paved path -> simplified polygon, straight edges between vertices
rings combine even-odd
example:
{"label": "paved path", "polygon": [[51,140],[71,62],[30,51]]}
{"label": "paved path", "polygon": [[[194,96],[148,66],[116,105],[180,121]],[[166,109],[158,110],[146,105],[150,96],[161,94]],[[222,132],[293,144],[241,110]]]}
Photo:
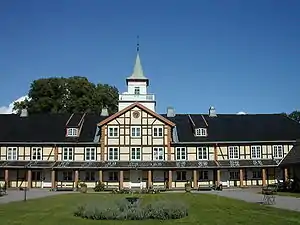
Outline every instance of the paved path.
{"label": "paved path", "polygon": [[[245,201],[247,202],[256,203],[262,203],[263,196],[262,194],[258,194],[250,190],[224,190],[222,191],[208,191],[204,193],[206,193],[232,198]],[[276,204],[271,206],[278,208],[291,210],[298,211],[300,212],[300,198],[285,196],[276,196]],[[202,192],[197,192],[200,193]]]}
{"label": "paved path", "polygon": [[[61,194],[72,193],[74,192],[56,192],[50,191],[46,189],[32,189],[28,191],[27,192],[27,199],[32,199],[39,198],[56,195]],[[7,193],[7,195],[0,197],[0,204],[2,204],[17,201],[23,201],[24,199],[24,191],[14,190],[8,190]]]}

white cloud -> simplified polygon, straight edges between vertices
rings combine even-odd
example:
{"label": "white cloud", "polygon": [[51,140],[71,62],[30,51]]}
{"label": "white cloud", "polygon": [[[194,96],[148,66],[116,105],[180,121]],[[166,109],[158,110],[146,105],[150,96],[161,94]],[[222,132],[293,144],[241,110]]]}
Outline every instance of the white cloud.
{"label": "white cloud", "polygon": [[0,114],[9,114],[16,113],[13,109],[14,103],[16,102],[20,102],[26,100],[24,99],[28,99],[28,96],[23,96],[19,98],[11,103],[7,106],[0,106]]}

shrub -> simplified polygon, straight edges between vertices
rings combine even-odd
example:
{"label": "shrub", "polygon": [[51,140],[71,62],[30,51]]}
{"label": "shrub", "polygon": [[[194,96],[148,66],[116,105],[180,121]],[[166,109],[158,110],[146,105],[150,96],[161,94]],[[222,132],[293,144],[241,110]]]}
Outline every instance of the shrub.
{"label": "shrub", "polygon": [[186,206],[181,202],[167,201],[158,201],[151,203],[141,205],[140,200],[132,204],[125,199],[122,199],[115,202],[111,201],[94,204],[83,205],[78,207],[74,213],[74,217],[75,216],[88,219],[97,220],[138,220],[155,219],[160,220],[177,219],[182,218],[188,215],[188,210]]}
{"label": "shrub", "polygon": [[80,187],[80,191],[83,193],[87,193],[87,184],[83,182],[82,181],[79,185]]}
{"label": "shrub", "polygon": [[96,192],[100,192],[105,190],[105,184],[99,181],[98,182],[95,187],[94,190]]}

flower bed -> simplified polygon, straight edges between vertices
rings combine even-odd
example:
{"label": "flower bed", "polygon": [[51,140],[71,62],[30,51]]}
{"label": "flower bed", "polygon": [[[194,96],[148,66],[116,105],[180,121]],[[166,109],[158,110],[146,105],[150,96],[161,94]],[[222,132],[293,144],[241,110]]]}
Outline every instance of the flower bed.
{"label": "flower bed", "polygon": [[78,207],[74,213],[75,216],[88,219],[97,220],[140,220],[155,219],[159,220],[178,219],[182,218],[188,215],[188,210],[186,206],[181,202],[165,201],[159,201],[143,204],[139,201],[132,203],[125,199],[123,199],[116,201],[110,201],[98,203],[92,203]]}

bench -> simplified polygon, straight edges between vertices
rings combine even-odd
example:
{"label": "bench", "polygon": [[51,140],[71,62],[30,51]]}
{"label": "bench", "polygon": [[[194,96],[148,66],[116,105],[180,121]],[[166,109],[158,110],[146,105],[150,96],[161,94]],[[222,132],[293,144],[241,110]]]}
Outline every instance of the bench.
{"label": "bench", "polygon": [[152,188],[153,190],[161,192],[162,191],[166,191],[166,186],[164,185],[154,185]]}
{"label": "bench", "polygon": [[60,184],[62,185],[57,185],[56,187],[56,191],[74,191],[74,185],[72,184]]}
{"label": "bench", "polygon": [[106,184],[104,190],[107,191],[119,190],[119,185],[111,185],[107,184],[107,186]]}

